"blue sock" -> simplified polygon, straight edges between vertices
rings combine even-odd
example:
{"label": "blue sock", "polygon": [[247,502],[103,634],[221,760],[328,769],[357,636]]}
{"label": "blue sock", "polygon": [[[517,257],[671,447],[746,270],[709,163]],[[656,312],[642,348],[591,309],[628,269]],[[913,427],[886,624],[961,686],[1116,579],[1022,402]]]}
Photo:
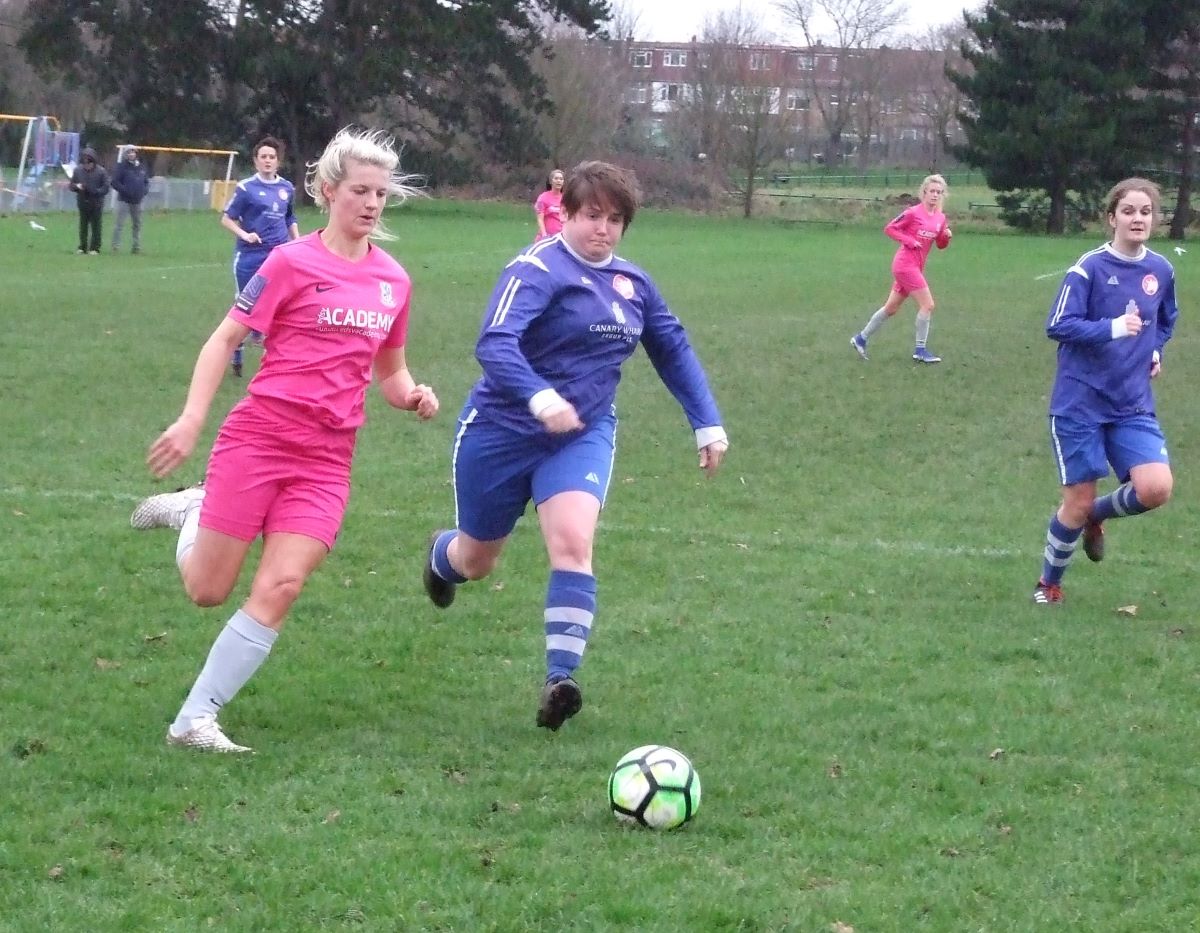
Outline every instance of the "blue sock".
{"label": "blue sock", "polygon": [[449,530],[440,533],[437,538],[432,549],[431,558],[431,567],[435,575],[449,583],[460,584],[467,582],[467,578],[455,570],[450,562],[448,555],[448,548],[450,543],[456,535],[457,531]]}
{"label": "blue sock", "polygon": [[1150,510],[1137,497],[1132,483],[1125,483],[1108,495],[1098,498],[1094,502],[1090,517],[1092,521],[1102,522],[1111,518],[1122,517],[1140,514]]}
{"label": "blue sock", "polygon": [[1082,528],[1071,529],[1061,524],[1056,512],[1052,517],[1049,524],[1043,562],[1042,581],[1048,584],[1059,584],[1065,572],[1081,536]]}
{"label": "blue sock", "polygon": [[596,581],[594,576],[584,573],[554,570],[551,574],[547,590],[544,618],[546,647],[547,682],[556,681],[571,676],[581,663],[596,609]]}

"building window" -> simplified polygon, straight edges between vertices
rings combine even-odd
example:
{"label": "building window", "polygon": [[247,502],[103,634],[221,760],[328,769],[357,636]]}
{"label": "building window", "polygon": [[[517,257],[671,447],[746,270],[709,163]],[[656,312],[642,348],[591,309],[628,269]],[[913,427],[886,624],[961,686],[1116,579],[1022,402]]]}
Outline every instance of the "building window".
{"label": "building window", "polygon": [[768,53],[760,52],[752,52],[749,57],[749,66],[752,71],[762,71],[769,70],[770,66],[770,62]]}
{"label": "building window", "polygon": [[630,56],[631,64],[633,68],[650,68],[652,65],[652,53],[649,51],[633,51]]}
{"label": "building window", "polygon": [[666,67],[686,67],[687,63],[687,52],[678,50],[669,50],[663,52],[663,65]]}
{"label": "building window", "polygon": [[664,102],[677,102],[680,98],[680,93],[681,85],[672,83],[670,84],[663,84],[658,87],[658,100]]}
{"label": "building window", "polygon": [[627,89],[626,98],[626,102],[632,104],[644,104],[648,102],[649,90],[647,86],[643,84],[638,84]]}
{"label": "building window", "polygon": [[807,111],[810,105],[810,101],[806,94],[798,90],[789,90],[786,99],[786,109],[790,111]]}
{"label": "building window", "polygon": [[814,70],[814,57],[809,54],[796,54],[794,58],[797,71],[810,71]]}

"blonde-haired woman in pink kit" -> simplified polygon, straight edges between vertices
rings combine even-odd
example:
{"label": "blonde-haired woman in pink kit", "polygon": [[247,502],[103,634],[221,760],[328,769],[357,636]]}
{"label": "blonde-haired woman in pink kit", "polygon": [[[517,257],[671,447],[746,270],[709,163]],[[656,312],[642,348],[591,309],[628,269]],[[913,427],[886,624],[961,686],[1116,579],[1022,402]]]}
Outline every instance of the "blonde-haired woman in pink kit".
{"label": "blonde-haired woman in pink kit", "polygon": [[562,170],[556,169],[549,174],[545,191],[539,195],[534,205],[538,228],[537,240],[556,235],[562,230],[561,203],[565,176]]}
{"label": "blonde-haired woman in pink kit", "polygon": [[179,531],[176,559],[187,596],[199,606],[221,606],[232,592],[253,542],[261,535],[264,543],[247,600],[230,618],[214,642],[196,681],[166,734],[167,744],[206,751],[238,753],[252,750],[227,738],[216,716],[265,661],[293,603],[335,543],[349,498],[351,462],[358,430],[365,420],[364,399],[372,375],[390,406],[410,411],[425,421],[439,410],[436,394],[411,376],[404,356],[412,282],[402,266],[368,237],[393,239],[380,220],[389,196],[401,201],[416,192],[400,172],[392,139],[377,131],[343,129],[309,168],[306,188],[329,218],[323,229],[275,247],[200,351],[182,413],[151,445],[146,462],[154,476],[162,478],[180,466],[193,451],[233,348],[253,329],[268,335],[271,348],[243,398],[228,414],[215,439],[203,486],[148,497],[130,516],[134,529],[168,527]]}
{"label": "blonde-haired woman in pink kit", "polygon": [[931,174],[924,179],[921,186],[919,203],[908,208],[890,222],[884,229],[885,234],[900,243],[892,262],[893,285],[885,304],[874,313],[862,330],[851,338],[850,344],[863,361],[868,360],[867,349],[868,341],[890,317],[894,316],[907,298],[912,297],[918,305],[913,360],[928,364],[938,363],[942,359],[926,348],[934,302],[932,294],[923,272],[926,261],[933,245],[942,250],[949,245],[952,234],[941,206],[947,194],[946,180],[939,174]]}

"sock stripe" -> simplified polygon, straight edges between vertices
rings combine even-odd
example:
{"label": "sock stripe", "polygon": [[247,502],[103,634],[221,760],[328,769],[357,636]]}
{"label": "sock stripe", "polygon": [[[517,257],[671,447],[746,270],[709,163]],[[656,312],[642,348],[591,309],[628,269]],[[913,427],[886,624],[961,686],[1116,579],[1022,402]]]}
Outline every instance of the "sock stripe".
{"label": "sock stripe", "polygon": [[569,626],[581,626],[589,630],[593,620],[594,614],[592,609],[563,606],[545,608],[544,619],[548,630],[556,625]]}

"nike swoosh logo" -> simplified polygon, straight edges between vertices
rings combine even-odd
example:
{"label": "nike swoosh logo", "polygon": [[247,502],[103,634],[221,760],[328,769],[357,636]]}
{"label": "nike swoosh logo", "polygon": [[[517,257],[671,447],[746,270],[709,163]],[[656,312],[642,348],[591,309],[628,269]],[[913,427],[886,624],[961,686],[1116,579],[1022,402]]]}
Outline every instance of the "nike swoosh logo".
{"label": "nike swoosh logo", "polygon": [[318,284],[315,288],[316,292],[321,293],[336,288],[337,286],[336,284],[326,285],[322,285]]}

